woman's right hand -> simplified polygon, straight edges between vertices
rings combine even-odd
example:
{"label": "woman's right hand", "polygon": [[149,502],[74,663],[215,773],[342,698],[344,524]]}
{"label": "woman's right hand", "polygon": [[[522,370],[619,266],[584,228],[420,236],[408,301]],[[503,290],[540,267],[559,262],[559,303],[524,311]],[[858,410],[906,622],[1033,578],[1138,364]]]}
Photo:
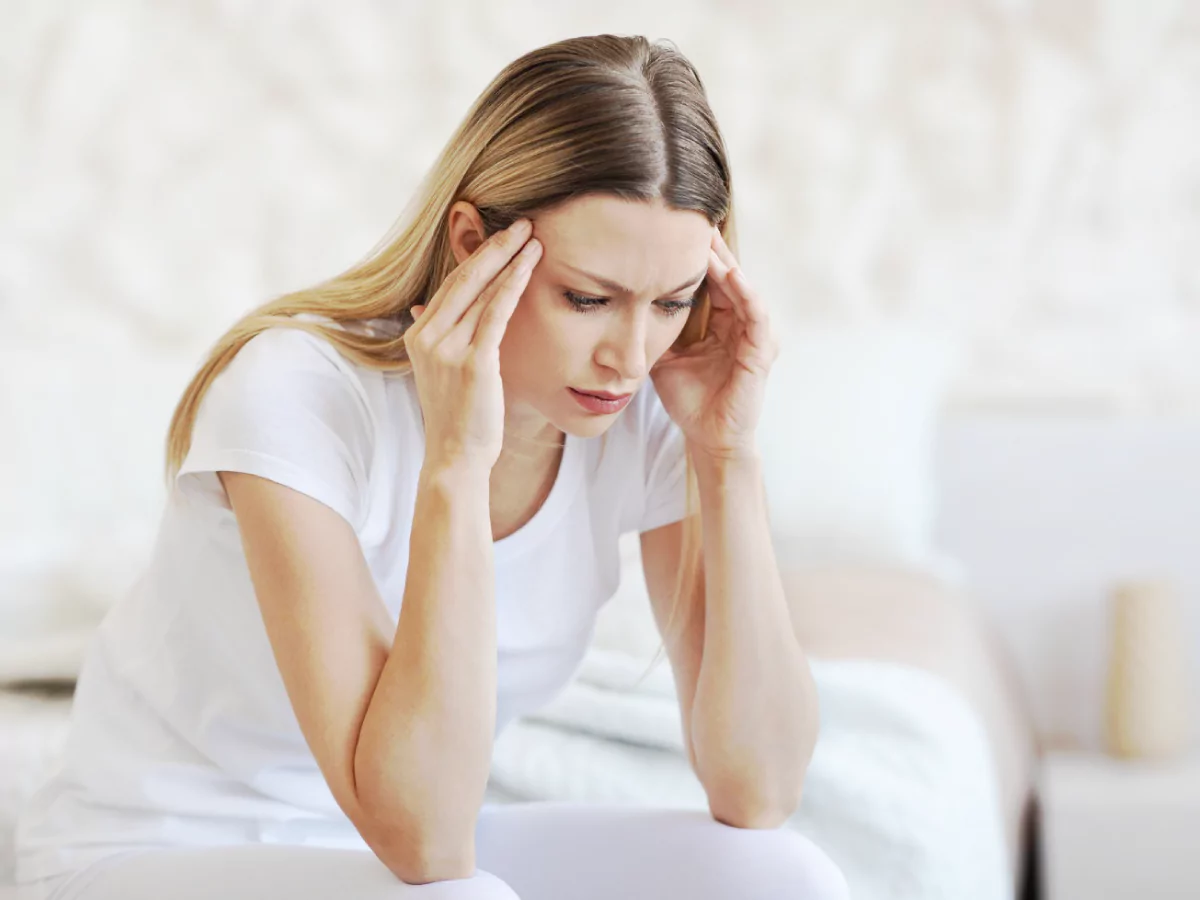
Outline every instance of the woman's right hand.
{"label": "woman's right hand", "polygon": [[414,324],[405,332],[404,340],[413,371],[425,426],[425,463],[449,467],[479,465],[489,472],[499,456],[503,439],[504,405],[498,350],[510,318],[542,251],[540,241],[531,238],[532,226],[528,219],[522,219],[487,239],[447,277],[427,305],[413,305]]}

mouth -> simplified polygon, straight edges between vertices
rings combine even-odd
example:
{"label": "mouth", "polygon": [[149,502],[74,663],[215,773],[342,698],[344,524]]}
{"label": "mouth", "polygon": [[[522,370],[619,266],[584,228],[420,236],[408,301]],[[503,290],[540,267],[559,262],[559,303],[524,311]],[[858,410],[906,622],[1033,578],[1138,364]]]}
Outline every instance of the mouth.
{"label": "mouth", "polygon": [[612,414],[618,412],[626,406],[633,395],[632,393],[618,395],[600,391],[583,391],[572,388],[567,388],[578,404],[586,410],[595,414]]}

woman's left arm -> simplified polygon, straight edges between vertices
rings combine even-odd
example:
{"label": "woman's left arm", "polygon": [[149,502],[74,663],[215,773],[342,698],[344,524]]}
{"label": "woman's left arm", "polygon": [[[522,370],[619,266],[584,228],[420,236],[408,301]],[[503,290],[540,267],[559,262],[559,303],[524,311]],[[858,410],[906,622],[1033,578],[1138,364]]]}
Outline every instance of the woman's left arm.
{"label": "woman's left arm", "polygon": [[[754,436],[769,370],[779,351],[762,301],[748,283],[716,227],[709,256],[708,285],[711,311],[706,336],[688,348],[667,353],[651,372],[663,406],[685,436],[699,486],[702,533],[702,572],[692,595],[681,598],[684,621],[665,635],[679,694],[689,758],[706,791],[714,818],[739,827],[777,827],[796,810],[818,732],[818,699],[808,661],[795,635],[772,545],[760,458]],[[643,563],[648,588],[660,630],[668,621],[681,554],[682,523],[676,523],[642,534]]]}
{"label": "woman's left arm", "polygon": [[[812,675],[791,621],[768,531],[760,462],[755,454],[736,458],[708,458],[697,453],[694,457],[700,494],[703,535],[701,576],[694,595],[681,598],[683,622],[667,650],[677,684],[689,758],[707,794],[713,818],[739,828],[777,828],[796,810],[818,731],[818,701]],[[643,565],[656,619],[664,626],[669,615],[682,541],[681,522],[642,534]]]}

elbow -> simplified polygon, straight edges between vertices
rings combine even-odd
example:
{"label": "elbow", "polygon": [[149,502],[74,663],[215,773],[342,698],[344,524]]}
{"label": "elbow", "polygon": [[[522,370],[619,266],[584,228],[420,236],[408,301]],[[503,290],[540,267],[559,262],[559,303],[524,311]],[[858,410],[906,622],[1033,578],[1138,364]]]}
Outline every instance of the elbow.
{"label": "elbow", "polygon": [[377,854],[387,867],[403,882],[415,885],[469,878],[475,874],[474,853],[472,847],[441,848],[418,841],[406,841],[403,847],[394,849],[385,855]]}
{"label": "elbow", "polygon": [[780,827],[796,812],[800,801],[800,790],[779,792],[764,792],[761,785],[728,782],[718,789],[706,791],[711,815],[717,821],[732,827],[747,829],[772,829]]}
{"label": "elbow", "polygon": [[469,878],[475,873],[474,835],[467,825],[433,828],[429,821],[437,817],[416,813],[410,808],[394,804],[389,809],[359,804],[356,826],[360,834],[379,860],[402,882],[417,885],[449,880]]}
{"label": "elbow", "polygon": [[416,885],[450,880],[470,878],[475,872],[475,857],[473,835],[452,838],[436,836],[429,830],[410,820],[401,823],[374,818],[359,832],[375,854],[393,874],[403,882]]}
{"label": "elbow", "polygon": [[723,824],[740,829],[773,829],[781,827],[788,819],[792,812],[778,807],[741,802],[725,803],[710,801],[710,811],[713,818]]}
{"label": "elbow", "polygon": [[457,817],[447,813],[458,804],[443,803],[436,811],[430,804],[438,798],[405,788],[410,787],[385,770],[375,760],[355,758],[351,808],[355,813],[351,817],[360,835],[381,862],[402,882],[416,885],[471,877],[474,873],[474,843],[471,817]]}

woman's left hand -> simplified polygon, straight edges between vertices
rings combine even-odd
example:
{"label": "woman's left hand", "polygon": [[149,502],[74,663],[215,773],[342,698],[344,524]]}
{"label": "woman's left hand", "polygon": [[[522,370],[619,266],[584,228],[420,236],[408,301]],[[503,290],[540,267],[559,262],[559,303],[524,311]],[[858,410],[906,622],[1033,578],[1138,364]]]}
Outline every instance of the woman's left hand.
{"label": "woman's left hand", "polygon": [[765,304],[747,281],[717,227],[713,228],[707,281],[711,311],[705,338],[680,351],[670,350],[651,369],[651,378],[667,413],[679,426],[692,449],[723,458],[755,452],[754,435],[761,411],[767,375],[778,354],[778,343],[772,335]]}

